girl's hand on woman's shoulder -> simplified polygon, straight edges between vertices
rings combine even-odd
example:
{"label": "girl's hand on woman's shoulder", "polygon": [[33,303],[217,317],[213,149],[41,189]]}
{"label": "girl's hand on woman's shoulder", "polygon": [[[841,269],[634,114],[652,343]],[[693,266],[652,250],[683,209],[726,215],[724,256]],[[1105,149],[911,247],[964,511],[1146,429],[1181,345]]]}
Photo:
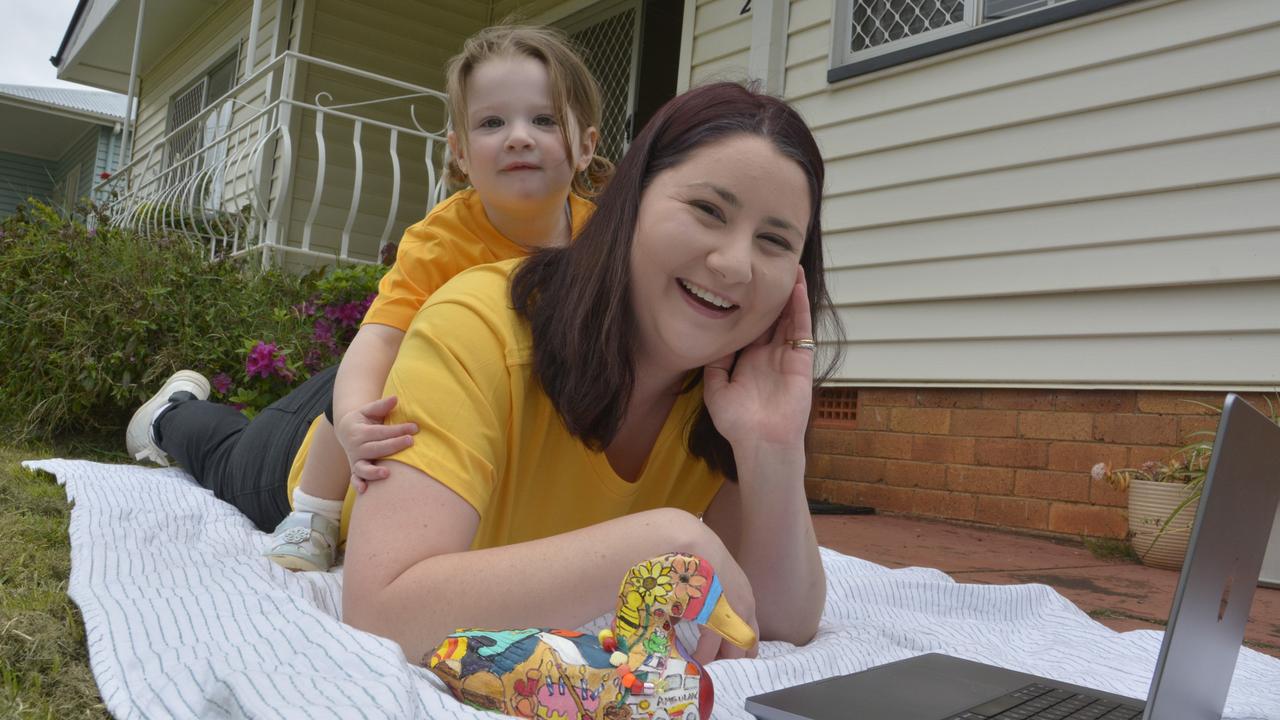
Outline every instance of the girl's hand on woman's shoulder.
{"label": "girl's hand on woman's shoulder", "polygon": [[335,428],[335,433],[348,458],[351,474],[351,482],[359,493],[363,493],[367,486],[367,482],[385,479],[390,474],[386,468],[375,464],[376,460],[391,455],[412,445],[413,435],[418,429],[415,423],[383,424],[397,402],[396,396],[389,396],[370,403],[340,418]]}
{"label": "girl's hand on woman's shoulder", "polygon": [[728,355],[704,367],[704,400],[718,431],[736,448],[746,448],[747,444],[802,445],[812,403],[814,350],[794,347],[792,340],[812,339],[812,323],[803,268],[797,267],[796,281],[789,299],[773,327],[735,356]]}

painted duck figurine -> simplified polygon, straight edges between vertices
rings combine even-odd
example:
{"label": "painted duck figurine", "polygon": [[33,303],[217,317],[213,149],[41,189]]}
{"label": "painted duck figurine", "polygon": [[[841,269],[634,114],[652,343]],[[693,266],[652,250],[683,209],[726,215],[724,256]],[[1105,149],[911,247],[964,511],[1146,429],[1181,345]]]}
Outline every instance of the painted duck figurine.
{"label": "painted duck figurine", "polygon": [[711,563],[692,554],[670,553],[634,565],[622,580],[616,613],[610,627],[595,636],[574,631],[532,628],[519,630],[460,630],[447,637],[429,658],[428,668],[440,677],[458,700],[472,706],[520,717],[559,720],[699,720],[710,717],[713,701],[712,681],[676,638],[675,625],[682,620],[693,621],[714,631],[741,648],[748,649],[757,641],[754,631],[730,608]]}

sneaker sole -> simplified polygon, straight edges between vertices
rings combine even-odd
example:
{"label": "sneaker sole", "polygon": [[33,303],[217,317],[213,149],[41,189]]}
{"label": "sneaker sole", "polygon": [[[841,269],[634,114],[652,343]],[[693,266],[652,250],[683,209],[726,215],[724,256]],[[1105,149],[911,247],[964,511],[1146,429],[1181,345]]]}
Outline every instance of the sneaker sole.
{"label": "sneaker sole", "polygon": [[324,568],[314,564],[300,557],[284,555],[267,555],[266,557],[274,563],[282,567],[291,571],[311,571],[324,572],[329,570],[329,568]]}

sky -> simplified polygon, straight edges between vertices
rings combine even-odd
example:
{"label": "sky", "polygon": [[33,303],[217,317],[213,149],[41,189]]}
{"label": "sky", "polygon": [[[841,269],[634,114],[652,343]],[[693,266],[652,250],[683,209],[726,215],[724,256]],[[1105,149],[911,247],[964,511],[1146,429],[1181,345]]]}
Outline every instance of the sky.
{"label": "sky", "polygon": [[0,83],[89,89],[85,86],[57,80],[56,69],[48,60],[56,54],[78,0],[0,0],[0,23],[5,27],[5,41],[0,43]]}

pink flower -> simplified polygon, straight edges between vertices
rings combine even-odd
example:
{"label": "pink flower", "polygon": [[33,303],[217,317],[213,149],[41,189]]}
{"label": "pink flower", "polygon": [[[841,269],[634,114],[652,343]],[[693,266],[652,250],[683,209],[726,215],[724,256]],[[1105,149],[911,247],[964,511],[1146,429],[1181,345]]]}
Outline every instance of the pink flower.
{"label": "pink flower", "polygon": [[275,373],[286,380],[292,380],[292,375],[287,369],[285,356],[275,343],[267,343],[259,341],[255,347],[251,350],[246,360],[246,375],[252,379],[255,375],[266,379]]}
{"label": "pink flower", "polygon": [[1096,481],[1103,481],[1111,473],[1111,469],[1107,463],[1103,462],[1099,462],[1092,467],[1091,472],[1091,478]]}
{"label": "pink flower", "polygon": [[212,387],[221,395],[228,394],[232,386],[232,379],[225,373],[219,373],[210,379]]}

